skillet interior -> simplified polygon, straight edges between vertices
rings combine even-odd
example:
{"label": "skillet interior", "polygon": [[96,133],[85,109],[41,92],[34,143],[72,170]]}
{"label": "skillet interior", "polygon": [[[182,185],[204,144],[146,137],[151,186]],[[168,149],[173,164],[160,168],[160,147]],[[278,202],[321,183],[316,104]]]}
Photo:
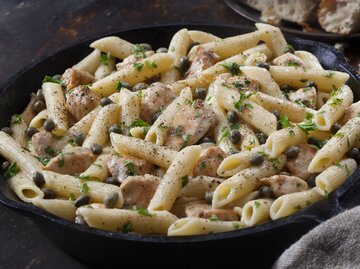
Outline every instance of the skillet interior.
{"label": "skillet interior", "polygon": [[[0,202],[32,218],[45,234],[65,251],[71,255],[91,263],[104,263],[119,259],[119,253],[132,258],[127,261],[148,265],[150,258],[162,263],[166,261],[165,256],[184,264],[194,265],[190,258],[194,257],[202,266],[210,261],[212,265],[220,265],[233,264],[234,259],[252,261],[253,265],[268,265],[288,246],[311,228],[346,208],[360,204],[359,192],[360,188],[360,169],[358,168],[345,184],[329,196],[329,199],[318,202],[302,212],[289,217],[254,227],[232,232],[199,236],[171,238],[158,236],[138,236],[101,231],[78,225],[66,221],[49,214],[38,208],[18,201],[1,180],[0,193]],[[7,125],[12,114],[21,112],[28,102],[30,92],[35,91],[40,87],[42,78],[46,75],[60,74],[68,67],[74,64],[90,52],[88,45],[99,36],[64,49],[38,60],[18,73],[0,88],[0,106],[2,110],[0,117],[0,127]],[[174,25],[166,26],[147,27],[105,34],[102,36],[117,35],[134,43],[147,42],[156,47],[167,46],[173,34],[178,30],[184,27],[206,31],[222,37],[230,36],[252,31],[252,28],[212,25]],[[317,56],[324,68],[346,72],[350,74],[349,85],[354,92],[355,101],[360,100],[360,79],[352,68],[346,63],[343,55],[330,46],[320,43],[287,36],[287,41],[297,49],[308,50]],[[122,260],[121,265],[127,262]]]}

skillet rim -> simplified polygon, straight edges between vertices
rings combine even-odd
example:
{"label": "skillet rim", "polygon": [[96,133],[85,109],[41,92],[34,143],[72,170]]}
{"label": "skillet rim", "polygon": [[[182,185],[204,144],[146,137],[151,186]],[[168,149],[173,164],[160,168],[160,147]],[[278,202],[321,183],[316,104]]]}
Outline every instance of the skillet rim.
{"label": "skillet rim", "polygon": [[[42,219],[51,222],[56,225],[61,225],[76,231],[102,237],[118,240],[132,241],[146,243],[164,243],[179,244],[201,242],[246,237],[259,235],[282,227],[300,222],[307,222],[311,221],[317,225],[329,217],[322,218],[312,212],[320,208],[320,213],[324,203],[335,207],[334,211],[330,212],[330,217],[342,211],[342,208],[335,208],[339,206],[338,199],[342,196],[354,185],[360,180],[360,172],[360,166],[349,179],[334,192],[330,194],[327,200],[324,199],[297,213],[290,216],[251,227],[241,229],[232,231],[205,235],[183,236],[172,237],[160,235],[146,235],[126,234],[118,232],[113,232],[95,229],[68,221],[51,214],[31,204],[13,200],[6,197],[1,188],[0,195],[0,203],[6,206],[20,211],[28,216]],[[93,37],[81,39],[66,46],[62,46],[54,51],[36,59],[23,68],[8,79],[0,86],[0,95],[4,92],[16,81],[20,79],[24,73],[34,68],[40,63],[64,51],[72,48],[78,45],[88,43],[99,38],[111,35],[119,36],[123,33],[138,30],[164,29],[168,31],[172,28],[189,27],[212,28],[210,27],[224,28],[242,33],[246,33],[254,29],[254,26],[244,25],[237,26],[227,24],[193,23],[144,25],[124,28],[117,31],[107,31]],[[336,55],[337,60],[341,62],[340,67],[356,79],[360,84],[360,75],[347,62],[343,54],[332,46],[316,41],[295,37],[284,33],[286,38],[296,42],[309,44],[329,50]],[[356,173],[358,178],[355,178]]]}

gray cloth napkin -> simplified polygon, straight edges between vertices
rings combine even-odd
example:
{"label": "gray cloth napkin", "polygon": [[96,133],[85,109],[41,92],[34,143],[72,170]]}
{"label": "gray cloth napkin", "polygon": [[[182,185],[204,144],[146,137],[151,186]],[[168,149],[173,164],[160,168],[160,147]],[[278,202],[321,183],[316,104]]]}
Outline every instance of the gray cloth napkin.
{"label": "gray cloth napkin", "polygon": [[360,268],[360,205],[338,215],[326,221],[313,229],[302,237],[282,254],[272,267],[273,269],[298,268],[336,268],[347,269]]}

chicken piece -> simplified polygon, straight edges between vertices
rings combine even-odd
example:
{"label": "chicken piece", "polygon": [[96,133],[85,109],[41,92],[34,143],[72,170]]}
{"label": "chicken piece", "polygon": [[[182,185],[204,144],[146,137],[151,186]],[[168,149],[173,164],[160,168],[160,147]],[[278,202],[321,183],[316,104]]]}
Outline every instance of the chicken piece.
{"label": "chicken piece", "polygon": [[138,208],[147,208],[151,200],[154,195],[159,184],[161,180],[157,176],[146,174],[141,176],[130,176],[126,178],[121,185],[120,188],[124,198],[124,206],[128,208],[135,206]]}
{"label": "chicken piece", "polygon": [[78,86],[73,89],[73,90],[68,92],[66,102],[67,109],[73,118],[77,121],[81,120],[81,119],[95,108],[100,104],[100,98],[95,95],[87,86]]}
{"label": "chicken piece", "polygon": [[[125,66],[129,64],[132,64],[142,59],[142,56],[137,58],[134,53],[124,59],[121,63],[116,64],[116,69],[119,70]],[[155,54],[155,52],[153,51],[146,51],[145,53],[146,57],[149,57]]]}
{"label": "chicken piece", "polygon": [[36,101],[36,96],[33,92],[31,95],[31,99],[27,106],[26,107],[22,114],[22,118],[26,125],[29,125],[31,121],[36,115],[37,114],[34,110],[33,108],[34,104]]}
{"label": "chicken piece", "polygon": [[71,175],[75,175],[85,171],[95,160],[97,158],[92,153],[91,148],[79,147],[75,147],[71,149],[63,152],[50,160],[49,163],[42,169],[52,171],[57,173]]}
{"label": "chicken piece", "polygon": [[300,150],[298,156],[295,158],[288,159],[285,165],[285,169],[289,171],[291,175],[302,179],[305,180],[311,175],[307,170],[310,163],[314,157],[317,151],[316,149],[306,144],[300,144],[298,146]]}
{"label": "chicken piece", "polygon": [[272,61],[272,64],[279,66],[284,66],[301,67],[305,67],[305,63],[300,58],[295,55],[291,53],[286,53],[280,56],[279,56]]}
{"label": "chicken piece", "polygon": [[112,155],[107,161],[107,166],[110,172],[113,177],[117,177],[120,183],[124,181],[128,176],[142,175],[147,174],[152,174],[155,170],[155,166],[149,163],[145,160],[134,157],[133,156],[123,155],[123,157]]}
{"label": "chicken piece", "polygon": [[188,70],[185,74],[184,76],[186,79],[190,78],[194,78],[201,74],[202,71],[212,66],[220,60],[220,57],[211,50],[207,49],[205,49],[201,46],[199,46],[191,62],[191,64]]}
{"label": "chicken piece", "polygon": [[231,76],[227,78],[226,77],[224,83],[228,86],[237,91],[247,92],[248,91],[252,92],[256,92],[260,91],[258,84],[253,80],[245,76]]}
{"label": "chicken piece", "polygon": [[68,91],[73,88],[80,85],[86,85],[95,82],[95,80],[94,76],[89,73],[85,71],[78,70],[73,68],[70,68],[66,70],[62,76],[61,80],[63,81],[66,86],[66,91]]}
{"label": "chicken piece", "polygon": [[301,88],[296,91],[292,92],[288,95],[290,101],[297,103],[301,102],[301,104],[303,104],[307,107],[314,109],[316,108],[316,102],[317,96],[316,89],[313,87],[304,87],[306,88]]}
{"label": "chicken piece", "polygon": [[263,185],[267,185],[271,187],[272,193],[275,197],[279,197],[283,195],[291,193],[304,191],[308,188],[308,184],[303,180],[299,178],[294,176],[280,175],[275,175],[270,177],[261,179],[260,182]]}
{"label": "chicken piece", "polygon": [[225,152],[219,147],[217,146],[212,146],[203,150],[194,171],[194,176],[199,176],[203,175],[215,177],[217,176],[217,170],[220,165],[222,161],[226,156]]}
{"label": "chicken piece", "polygon": [[51,134],[51,133],[44,130],[41,130],[41,131],[33,135],[31,141],[32,141],[32,145],[37,155],[41,157],[53,157],[62,149],[63,145],[63,141],[58,140],[58,139]]}
{"label": "chicken piece", "polygon": [[171,89],[161,83],[158,82],[154,83],[147,89],[142,91],[140,118],[150,123],[152,122],[152,118],[154,114],[161,110],[162,107],[164,107],[172,101],[176,96],[172,93]]}
{"label": "chicken piece", "polygon": [[194,202],[192,203],[188,203],[185,207],[185,212],[187,217],[196,217],[208,219],[212,217],[216,216],[217,219],[223,221],[235,221],[239,220],[239,215],[235,212],[233,210],[227,209],[212,209],[211,205],[209,205],[203,202]]}
{"label": "chicken piece", "polygon": [[175,114],[170,124],[170,128],[168,130],[165,142],[165,146],[173,149],[178,151],[187,146],[195,144],[199,139],[203,137],[214,123],[216,117],[214,112],[208,104],[199,99],[190,104],[185,105],[178,110]]}

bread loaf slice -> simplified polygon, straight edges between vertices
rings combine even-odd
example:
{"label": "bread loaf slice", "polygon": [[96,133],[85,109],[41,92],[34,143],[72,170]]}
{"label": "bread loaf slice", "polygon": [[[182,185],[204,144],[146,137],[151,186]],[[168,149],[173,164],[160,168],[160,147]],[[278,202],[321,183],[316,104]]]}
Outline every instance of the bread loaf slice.
{"label": "bread loaf slice", "polygon": [[242,0],[239,2],[241,2],[259,11],[263,11],[267,9],[269,7],[267,6],[273,5],[275,0]]}
{"label": "bread loaf slice", "polygon": [[316,12],[319,1],[317,0],[275,0],[274,5],[275,10],[278,16],[283,19],[303,25],[308,23],[316,19]]}
{"label": "bread loaf slice", "polygon": [[341,0],[322,0],[319,7],[318,14],[319,23],[326,32],[338,33],[341,34],[346,35],[350,33],[360,31],[360,1],[358,0],[347,1]]}

